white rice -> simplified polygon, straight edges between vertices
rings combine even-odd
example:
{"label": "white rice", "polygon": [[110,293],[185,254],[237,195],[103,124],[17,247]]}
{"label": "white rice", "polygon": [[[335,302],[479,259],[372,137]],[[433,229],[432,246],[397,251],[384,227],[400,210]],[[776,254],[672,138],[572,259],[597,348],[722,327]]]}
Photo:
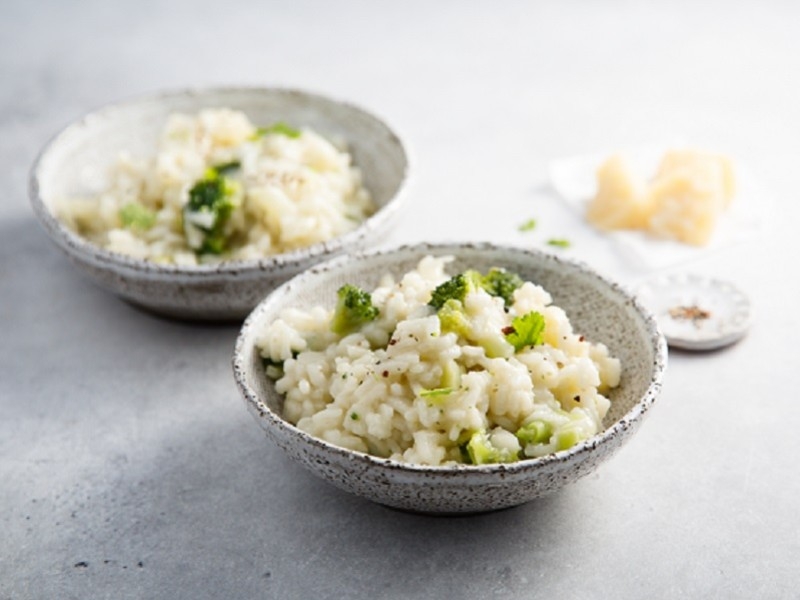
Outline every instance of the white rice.
{"label": "white rice", "polygon": [[[483,346],[453,333],[442,333],[436,310],[427,304],[435,287],[450,278],[444,268],[451,259],[426,257],[397,283],[388,275],[370,296],[380,315],[355,333],[342,337],[330,331],[333,309],[318,307],[311,310],[287,309],[261,333],[257,343],[263,357],[272,364],[267,371],[277,377],[276,390],[285,395],[284,417],[306,432],[340,446],[409,463],[440,465],[464,462],[464,443],[477,435],[497,452],[493,462],[543,456],[598,433],[611,402],[602,393],[620,383],[620,364],[601,343],[591,343],[574,331],[564,311],[551,303],[551,296],[539,286],[527,281],[514,292],[512,306],[481,289],[470,292],[463,302],[471,323],[470,339],[509,345],[508,357],[489,358]],[[503,330],[517,316],[537,310],[545,319],[543,343],[517,351],[506,342]],[[545,423],[553,432],[546,441],[523,444],[515,433],[533,420]],[[455,369],[460,373],[460,385],[448,393],[425,397],[425,391],[440,388],[444,373]]]}
{"label": "white rice", "polygon": [[[155,156],[144,158],[122,154],[111,170],[109,187],[100,194],[88,197],[58,199],[56,215],[69,227],[102,247],[145,260],[183,265],[194,265],[199,263],[260,258],[304,247],[336,237],[354,229],[375,210],[369,192],[363,187],[361,174],[344,147],[339,148],[307,127],[299,130],[300,136],[292,137],[276,132],[258,136],[256,127],[244,113],[227,109],[207,109],[195,115],[171,114],[161,135]],[[230,177],[241,184],[242,195],[224,229],[230,245],[222,255],[198,254],[189,246],[183,228],[182,211],[188,200],[189,191],[208,169],[235,161],[242,165]],[[155,224],[145,231],[125,227],[120,217],[121,208],[135,202],[155,213]]]}

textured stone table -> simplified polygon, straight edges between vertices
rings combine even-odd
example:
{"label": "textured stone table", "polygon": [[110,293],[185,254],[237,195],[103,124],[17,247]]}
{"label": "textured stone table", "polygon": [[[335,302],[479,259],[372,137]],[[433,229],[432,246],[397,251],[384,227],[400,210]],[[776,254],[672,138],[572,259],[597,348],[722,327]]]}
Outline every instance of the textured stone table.
{"label": "textured stone table", "polygon": [[[792,378],[798,371],[800,326],[798,268],[800,85],[800,6],[790,2],[561,2],[281,2],[7,2],[0,4],[0,419],[0,599],[80,598],[561,598],[796,598],[800,577],[799,463],[800,411]],[[407,210],[387,244],[425,240],[480,239],[543,247],[548,237],[566,237],[574,243],[566,252],[631,285],[650,274],[633,268],[608,240],[590,231],[546,186],[546,164],[554,158],[679,137],[738,156],[762,185],[761,201],[772,213],[759,238],[672,268],[727,278],[749,293],[757,311],[752,331],[739,345],[710,354],[671,353],[665,392],[635,440],[595,474],[553,496],[505,512],[465,518],[435,518],[398,513],[345,494],[308,475],[271,445],[244,410],[229,369],[236,326],[189,325],[162,320],[132,308],[82,279],[36,224],[26,198],[26,173],[38,150],[60,127],[97,105],[154,90],[216,84],[292,85],[350,99],[385,116],[403,132],[414,151],[414,179]],[[527,218],[537,218],[540,228],[523,235],[516,227]]]}

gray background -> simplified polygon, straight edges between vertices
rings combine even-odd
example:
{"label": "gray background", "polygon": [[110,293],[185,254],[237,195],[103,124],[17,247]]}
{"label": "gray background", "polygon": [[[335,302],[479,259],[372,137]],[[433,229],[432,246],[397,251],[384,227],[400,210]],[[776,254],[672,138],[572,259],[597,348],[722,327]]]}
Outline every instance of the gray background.
{"label": "gray background", "polygon": [[[800,414],[796,388],[800,318],[797,269],[800,174],[800,4],[788,2],[397,2],[1,2],[0,7],[0,480],[0,599],[55,598],[574,598],[795,598],[800,580],[800,518],[797,511]],[[751,295],[757,315],[749,337],[727,350],[701,355],[671,352],[666,388],[639,435],[598,472],[556,495],[511,510],[467,518],[433,518],[392,511],[338,491],[291,463],[265,439],[237,396],[229,365],[237,326],[190,325],[162,320],[132,308],[82,279],[44,235],[26,201],[26,173],[39,148],[64,124],[102,103],[157,90],[211,84],[294,85],[354,101],[387,117],[411,143],[415,174],[407,209],[387,244],[425,240],[479,239],[541,247],[549,236],[572,239],[568,253],[631,285],[652,274],[635,270],[605,237],[594,234],[546,188],[545,165],[554,158],[677,137],[735,154],[762,184],[761,206],[772,216],[758,239],[673,268],[727,278]],[[524,235],[515,228],[531,216],[540,222],[539,230]]]}

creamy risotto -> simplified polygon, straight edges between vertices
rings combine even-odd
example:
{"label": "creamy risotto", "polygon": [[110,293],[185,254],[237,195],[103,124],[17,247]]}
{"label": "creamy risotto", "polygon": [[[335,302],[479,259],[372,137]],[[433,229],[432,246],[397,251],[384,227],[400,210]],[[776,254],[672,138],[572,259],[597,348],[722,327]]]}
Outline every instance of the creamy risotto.
{"label": "creamy risotto", "polygon": [[500,268],[447,275],[446,268],[451,259],[428,256],[398,281],[387,275],[372,293],[351,285],[343,285],[329,307],[286,310],[260,333],[257,343],[270,377],[274,378],[277,391],[285,396],[283,417],[306,432],[339,446],[404,462],[429,465],[500,463],[538,457],[568,448],[600,431],[611,401],[603,394],[620,383],[620,364],[602,343],[593,343],[574,331],[564,311],[553,303],[547,290]]}
{"label": "creamy risotto", "polygon": [[244,113],[226,109],[207,109],[195,115],[174,114],[169,117],[158,142],[156,156],[144,157],[121,155],[109,174],[109,186],[102,193],[88,197],[61,199],[56,208],[57,216],[70,228],[106,249],[150,261],[187,265],[224,260],[241,260],[259,258],[305,247],[350,232],[374,211],[373,203],[346,148],[340,148],[308,128],[297,129],[283,122],[257,128]]}

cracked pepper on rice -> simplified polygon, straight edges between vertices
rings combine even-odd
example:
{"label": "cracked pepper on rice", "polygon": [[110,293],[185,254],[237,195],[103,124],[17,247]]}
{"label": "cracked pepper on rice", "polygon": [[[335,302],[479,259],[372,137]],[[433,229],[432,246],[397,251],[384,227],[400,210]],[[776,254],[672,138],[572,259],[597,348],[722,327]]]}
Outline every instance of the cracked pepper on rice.
{"label": "cracked pepper on rice", "polygon": [[122,154],[109,172],[109,186],[101,193],[83,197],[61,198],[56,208],[57,215],[69,228],[108,250],[155,262],[186,265],[232,260],[256,259],[309,246],[352,231],[374,211],[374,205],[346,149],[339,148],[309,128],[296,129],[282,122],[257,128],[244,113],[228,109],[206,109],[195,115],[171,114],[161,134],[155,156],[144,158]]}
{"label": "cracked pepper on rice", "polygon": [[398,281],[387,275],[371,294],[350,284],[340,288],[335,308],[316,307],[309,310],[287,309],[261,332],[257,344],[278,392],[285,395],[283,416],[308,433],[341,447],[409,463],[432,465],[500,463],[538,457],[570,447],[600,431],[611,401],[603,394],[620,383],[620,363],[603,344],[591,342],[573,330],[565,312],[554,304],[544,288],[497,267],[484,274],[471,271],[451,276],[444,271],[451,258],[425,257]]}

